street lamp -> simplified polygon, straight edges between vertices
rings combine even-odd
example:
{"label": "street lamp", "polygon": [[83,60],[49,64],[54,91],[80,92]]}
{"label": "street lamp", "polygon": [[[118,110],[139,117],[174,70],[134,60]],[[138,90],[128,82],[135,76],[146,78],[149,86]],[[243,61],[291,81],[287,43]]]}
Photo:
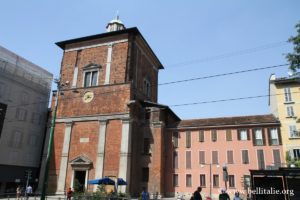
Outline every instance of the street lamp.
{"label": "street lamp", "polygon": [[210,182],[209,187],[210,185],[209,191],[210,189],[209,194],[210,192],[210,197],[212,197],[212,165],[217,165],[215,166],[219,167],[219,164],[206,163],[202,163],[200,166],[200,167],[204,167],[204,165],[208,165],[209,167]]}
{"label": "street lamp", "polygon": [[223,179],[225,183],[225,190],[227,190],[227,186],[228,176],[227,166],[225,163],[223,166]]}
{"label": "street lamp", "polygon": [[44,178],[42,186],[41,200],[45,200],[45,195],[48,184],[48,174],[50,163],[51,154],[52,150],[53,142],[54,130],[55,126],[56,116],[57,111],[58,103],[60,88],[60,81],[59,79],[55,79],[55,83],[57,84],[57,91],[54,108],[53,113],[53,117],[52,117],[50,133],[49,138],[48,146],[47,151],[46,164],[44,174]]}

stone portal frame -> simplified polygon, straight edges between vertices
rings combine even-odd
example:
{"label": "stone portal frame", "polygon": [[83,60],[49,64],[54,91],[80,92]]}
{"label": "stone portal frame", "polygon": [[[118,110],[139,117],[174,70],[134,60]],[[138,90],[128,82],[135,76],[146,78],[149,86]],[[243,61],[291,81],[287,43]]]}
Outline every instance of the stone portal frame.
{"label": "stone portal frame", "polygon": [[85,179],[84,189],[86,190],[87,189],[87,185],[89,174],[89,170],[92,168],[93,164],[93,163],[87,156],[83,155],[80,155],[74,159],[70,161],[70,164],[72,168],[72,174],[71,183],[70,185],[72,189],[74,185],[72,184],[74,183],[75,171],[84,171],[86,172]]}

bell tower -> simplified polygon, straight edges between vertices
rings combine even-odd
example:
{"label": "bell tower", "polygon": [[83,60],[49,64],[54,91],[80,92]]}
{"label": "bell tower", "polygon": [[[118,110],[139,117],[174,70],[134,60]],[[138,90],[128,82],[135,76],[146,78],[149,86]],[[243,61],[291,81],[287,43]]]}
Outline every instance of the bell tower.
{"label": "bell tower", "polygon": [[111,20],[107,25],[106,28],[106,32],[110,32],[115,31],[124,30],[125,28],[125,27],[121,20],[120,21],[118,14],[116,18],[116,19]]}
{"label": "bell tower", "polygon": [[[105,33],[67,40],[56,43],[63,51],[60,74],[60,94],[53,94],[53,101],[58,98],[57,118],[55,123],[54,142],[54,151],[50,165],[48,191],[62,194],[66,188],[73,188],[78,184],[82,186],[79,190],[88,191],[93,191],[96,187],[87,184],[87,180],[98,179],[107,176],[111,176],[124,179],[129,185],[121,187],[129,192],[137,192],[141,190],[142,166],[132,164],[140,162],[143,137],[143,132],[138,129],[143,111],[143,106],[140,102],[144,101],[157,102],[157,90],[158,72],[163,66],[137,28],[126,28],[118,16],[107,24]],[[140,171],[136,174],[130,174],[134,171]],[[77,164],[84,161],[84,165]]]}

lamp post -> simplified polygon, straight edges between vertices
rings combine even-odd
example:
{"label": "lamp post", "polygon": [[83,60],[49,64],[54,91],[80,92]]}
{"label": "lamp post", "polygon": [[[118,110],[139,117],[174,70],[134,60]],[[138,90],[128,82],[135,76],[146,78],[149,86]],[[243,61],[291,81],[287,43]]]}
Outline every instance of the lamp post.
{"label": "lamp post", "polygon": [[55,79],[55,83],[57,84],[57,93],[56,97],[55,102],[53,113],[53,117],[52,117],[50,133],[49,138],[48,146],[47,151],[46,164],[44,174],[44,178],[42,186],[41,200],[45,200],[45,195],[48,184],[48,174],[50,163],[51,154],[52,150],[53,142],[54,130],[55,126],[56,116],[58,104],[59,93],[60,85],[60,81],[59,79]]}
{"label": "lamp post", "polygon": [[227,166],[225,163],[223,166],[223,178],[225,185],[225,190],[227,190],[227,186],[228,176]]}
{"label": "lamp post", "polygon": [[218,168],[220,166],[217,164],[207,163],[203,163],[199,166],[203,167],[204,165],[208,165],[209,167],[209,175],[210,179],[209,177],[210,181],[209,186],[209,193],[211,198],[212,196],[212,165],[217,165]]}

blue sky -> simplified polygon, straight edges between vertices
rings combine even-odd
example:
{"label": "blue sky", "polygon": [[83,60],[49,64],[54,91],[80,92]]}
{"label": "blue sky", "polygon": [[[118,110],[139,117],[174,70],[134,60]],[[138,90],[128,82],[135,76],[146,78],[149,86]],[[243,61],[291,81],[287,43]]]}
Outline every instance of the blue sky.
{"label": "blue sky", "polygon": [[[141,32],[163,64],[165,69],[160,71],[159,79],[160,83],[256,68],[278,65],[286,63],[284,55],[292,50],[292,45],[284,42],[291,36],[296,34],[295,25],[300,19],[300,1],[294,0],[281,1],[277,0],[254,0],[250,1],[234,0],[187,1],[131,0],[124,1],[74,0],[51,0],[46,1],[34,0],[21,1],[13,0],[2,0],[1,4],[0,21],[0,45],[14,52],[53,73],[58,78],[62,54],[62,50],[53,43],[68,39],[97,34],[104,32],[107,22],[114,18],[117,10],[126,27],[138,27]],[[259,71],[162,86],[159,87],[159,103],[170,105],[263,95],[268,95],[268,79],[273,72],[278,76],[287,76],[287,67],[279,67],[271,69]],[[183,119],[247,115],[266,114],[270,113],[268,105],[268,97],[252,99],[176,107],[171,107],[177,115]]]}

